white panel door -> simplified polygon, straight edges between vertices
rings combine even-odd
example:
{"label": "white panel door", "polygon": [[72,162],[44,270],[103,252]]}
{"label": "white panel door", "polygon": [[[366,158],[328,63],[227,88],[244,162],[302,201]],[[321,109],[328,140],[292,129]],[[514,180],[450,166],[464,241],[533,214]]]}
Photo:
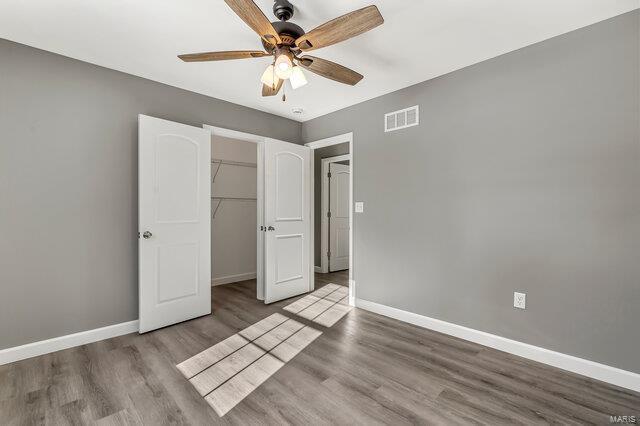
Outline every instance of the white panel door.
{"label": "white panel door", "polygon": [[349,230],[350,200],[349,194],[350,166],[336,163],[329,163],[330,174],[329,197],[329,209],[330,213],[329,222],[329,272],[349,269]]}
{"label": "white panel door", "polygon": [[139,328],[141,333],[211,313],[210,224],[211,207],[210,202],[210,134],[207,130],[146,116],[139,115]]}
{"label": "white panel door", "polygon": [[265,243],[265,303],[270,303],[311,291],[310,256],[311,228],[310,211],[311,157],[310,148],[280,141],[268,140],[264,147],[264,164],[265,180],[264,204]]}

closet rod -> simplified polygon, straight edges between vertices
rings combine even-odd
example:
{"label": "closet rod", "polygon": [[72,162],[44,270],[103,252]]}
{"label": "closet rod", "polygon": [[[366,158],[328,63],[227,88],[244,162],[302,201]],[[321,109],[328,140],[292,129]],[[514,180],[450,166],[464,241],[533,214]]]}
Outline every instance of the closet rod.
{"label": "closet rod", "polygon": [[243,162],[227,160],[217,159],[213,159],[212,158],[211,163],[213,163],[238,166],[245,167],[257,168],[257,164],[255,163]]}

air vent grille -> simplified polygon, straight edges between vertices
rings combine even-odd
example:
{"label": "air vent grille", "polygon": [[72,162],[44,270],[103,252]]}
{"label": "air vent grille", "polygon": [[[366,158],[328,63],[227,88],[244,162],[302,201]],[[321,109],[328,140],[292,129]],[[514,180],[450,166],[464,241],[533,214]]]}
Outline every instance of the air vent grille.
{"label": "air vent grille", "polygon": [[396,115],[394,114],[386,114],[385,119],[385,131],[388,131],[388,129],[394,129],[396,126]]}
{"label": "air vent grille", "polygon": [[409,127],[415,126],[419,124],[419,106],[417,105],[405,109],[392,112],[385,114],[385,132],[388,132],[403,129]]}

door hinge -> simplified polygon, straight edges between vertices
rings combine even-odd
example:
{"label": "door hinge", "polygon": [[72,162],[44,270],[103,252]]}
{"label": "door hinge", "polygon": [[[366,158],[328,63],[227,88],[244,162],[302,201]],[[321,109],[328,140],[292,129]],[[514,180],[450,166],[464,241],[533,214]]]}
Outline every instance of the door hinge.
{"label": "door hinge", "polygon": [[331,213],[329,210],[327,213],[327,217],[331,218]]}
{"label": "door hinge", "polygon": [[331,253],[329,250],[327,253],[327,257],[331,257]]}
{"label": "door hinge", "polygon": [[333,177],[332,176],[331,172],[328,172],[327,177],[329,178]]}

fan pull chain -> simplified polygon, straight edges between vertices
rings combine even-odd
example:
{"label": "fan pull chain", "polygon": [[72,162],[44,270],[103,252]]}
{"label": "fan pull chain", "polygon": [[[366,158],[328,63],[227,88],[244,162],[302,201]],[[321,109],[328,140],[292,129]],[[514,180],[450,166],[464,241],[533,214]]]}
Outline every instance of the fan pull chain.
{"label": "fan pull chain", "polygon": [[282,102],[286,102],[286,84],[284,84],[282,85],[283,89]]}

